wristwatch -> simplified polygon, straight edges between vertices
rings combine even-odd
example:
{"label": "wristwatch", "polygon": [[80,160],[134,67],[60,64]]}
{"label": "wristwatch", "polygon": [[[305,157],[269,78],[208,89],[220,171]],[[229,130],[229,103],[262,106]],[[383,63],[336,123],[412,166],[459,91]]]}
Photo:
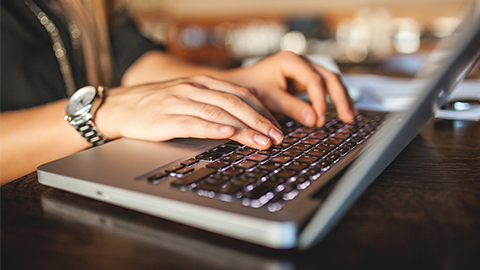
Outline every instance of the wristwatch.
{"label": "wristwatch", "polygon": [[78,89],[71,97],[66,107],[66,114],[64,119],[68,121],[70,125],[74,127],[84,138],[94,146],[103,144],[108,141],[97,129],[92,119],[93,119],[97,110],[103,102],[104,96],[104,89],[101,85],[96,88],[92,86],[85,86],[85,87]]}

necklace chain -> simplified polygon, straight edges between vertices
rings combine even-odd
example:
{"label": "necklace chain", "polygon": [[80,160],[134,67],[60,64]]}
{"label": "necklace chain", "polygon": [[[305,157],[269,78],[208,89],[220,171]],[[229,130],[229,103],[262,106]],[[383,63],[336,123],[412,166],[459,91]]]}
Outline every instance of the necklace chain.
{"label": "necklace chain", "polygon": [[25,3],[35,15],[39,21],[44,27],[48,33],[51,39],[52,43],[52,47],[56,58],[59,64],[61,73],[65,84],[67,96],[70,97],[76,90],[75,83],[73,77],[71,67],[68,58],[66,50],[63,42],[60,36],[58,29],[51,19],[31,0],[24,0]]}

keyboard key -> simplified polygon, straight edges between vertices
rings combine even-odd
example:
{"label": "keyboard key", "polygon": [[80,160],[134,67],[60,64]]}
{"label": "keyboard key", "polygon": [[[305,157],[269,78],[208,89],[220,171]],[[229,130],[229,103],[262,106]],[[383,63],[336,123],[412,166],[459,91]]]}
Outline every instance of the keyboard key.
{"label": "keyboard key", "polygon": [[232,195],[239,191],[240,191],[241,188],[237,186],[233,186],[229,185],[225,186],[214,185],[207,183],[199,183],[195,188],[195,190],[199,190],[210,191],[214,192],[214,194],[221,194]]}
{"label": "keyboard key", "polygon": [[349,134],[351,135],[355,133],[356,131],[353,130],[348,127],[345,127],[340,130],[339,131],[344,134]]}
{"label": "keyboard key", "polygon": [[366,137],[370,134],[370,132],[362,131],[363,132],[359,132],[357,136],[361,136]]}
{"label": "keyboard key", "polygon": [[304,126],[302,127],[301,127],[297,130],[300,132],[304,132],[309,134],[315,131],[316,131],[317,128],[313,127],[308,127]]}
{"label": "keyboard key", "polygon": [[279,193],[276,198],[275,196],[268,204],[267,209],[270,212],[277,212],[283,208],[283,207],[286,203],[285,201]]}
{"label": "keyboard key", "polygon": [[343,147],[352,148],[356,146],[356,143],[351,141],[348,141],[346,142],[342,145]]}
{"label": "keyboard key", "polygon": [[189,158],[191,159],[186,160],[180,163],[185,166],[190,166],[198,163],[199,161],[200,160],[193,158]]}
{"label": "keyboard key", "polygon": [[331,135],[331,134],[336,132],[336,129],[325,127],[323,128],[322,128],[317,131],[318,133],[322,133],[327,135]]}
{"label": "keyboard key", "polygon": [[241,161],[241,162],[234,165],[237,168],[239,168],[247,170],[251,169],[256,166],[258,165],[258,163],[253,161],[245,160],[243,161]]}
{"label": "keyboard key", "polygon": [[237,154],[230,154],[226,156],[224,156],[223,155],[222,160],[233,163],[237,162],[243,159],[244,157],[245,159],[245,156]]}
{"label": "keyboard key", "polygon": [[329,136],[325,133],[316,133],[312,134],[308,137],[310,138],[322,140],[328,137]]}
{"label": "keyboard key", "polygon": [[283,142],[279,145],[274,145],[273,147],[275,148],[286,149],[290,147],[292,145],[289,143]]}
{"label": "keyboard key", "polygon": [[282,179],[289,179],[296,175],[299,172],[292,170],[287,170],[283,169],[281,170],[275,174],[272,178],[275,179],[281,178]]}
{"label": "keyboard key", "polygon": [[295,161],[292,162],[283,168],[285,168],[287,170],[301,171],[309,167],[309,164],[299,162]]}
{"label": "keyboard key", "polygon": [[190,167],[185,167],[180,169],[179,169],[174,172],[175,176],[181,177],[185,175],[194,171],[194,168]]}
{"label": "keyboard key", "polygon": [[281,154],[277,156],[270,160],[273,162],[282,163],[287,163],[291,161],[292,159],[293,161],[293,157],[289,156],[286,156]]}
{"label": "keyboard key", "polygon": [[298,128],[296,127],[283,127],[282,130],[283,134],[287,135],[293,132]]}
{"label": "keyboard key", "polygon": [[216,172],[216,170],[207,168],[201,168],[197,170],[196,170],[190,174],[182,178],[179,178],[175,180],[171,183],[171,186],[183,189],[186,188],[192,184]]}
{"label": "keyboard key", "polygon": [[236,141],[232,141],[232,140],[224,144],[232,146],[239,148],[239,147],[243,147],[244,145]]}
{"label": "keyboard key", "polygon": [[303,154],[303,151],[294,149],[288,149],[290,150],[286,150],[280,155],[284,156],[297,157]]}
{"label": "keyboard key", "polygon": [[269,201],[275,196],[272,191],[279,185],[283,183],[280,181],[272,181],[269,179],[256,187],[251,191],[246,194],[245,194],[244,198],[250,200],[250,206],[257,208],[262,206]]}
{"label": "keyboard key", "polygon": [[349,141],[353,142],[357,143],[357,144],[364,140],[364,137],[359,135],[358,135],[354,137]]}
{"label": "keyboard key", "polygon": [[230,153],[238,149],[239,148],[231,145],[227,145],[223,144],[225,145],[221,145],[210,150],[210,152],[215,152],[219,153],[224,154]]}
{"label": "keyboard key", "polygon": [[156,184],[163,180],[165,180],[169,175],[170,174],[162,171],[148,177],[147,176],[147,181],[151,183]]}
{"label": "keyboard key", "polygon": [[321,149],[331,150],[335,148],[337,146],[333,144],[324,143],[322,143],[317,146],[316,147],[316,148]]}
{"label": "keyboard key", "polygon": [[268,159],[269,157],[270,156],[259,154],[260,153],[255,153],[257,154],[254,154],[248,157],[247,160],[259,162],[262,162]]}
{"label": "keyboard key", "polygon": [[304,163],[310,164],[314,163],[320,159],[320,157],[319,156],[309,155],[304,155],[300,157],[296,160],[296,161]]}
{"label": "keyboard key", "polygon": [[293,144],[299,141],[300,139],[301,138],[289,137],[285,137],[283,141],[283,143],[289,144]]}
{"label": "keyboard key", "polygon": [[328,139],[324,142],[327,143],[337,145],[341,144],[341,142],[342,144],[344,140],[343,139],[339,139],[334,137],[332,137]]}
{"label": "keyboard key", "polygon": [[333,153],[328,154],[326,157],[325,155],[325,159],[335,161],[341,157],[339,154]]}
{"label": "keyboard key", "polygon": [[299,190],[303,190],[307,188],[307,187],[312,183],[308,180],[301,182],[297,184],[296,188]]}
{"label": "keyboard key", "polygon": [[180,164],[179,165],[175,165],[170,167],[166,169],[165,168],[165,172],[170,173],[172,173],[179,169],[183,168],[185,166]]}
{"label": "keyboard key", "polygon": [[262,183],[265,185],[268,185],[273,187],[277,187],[282,184],[286,183],[289,179],[284,177],[278,177],[278,175],[274,175],[274,176],[269,178],[266,182]]}
{"label": "keyboard key", "polygon": [[[231,183],[232,185],[237,186],[243,188],[245,188],[255,183],[256,181],[255,179],[247,178],[236,178],[231,181]],[[253,187],[252,188],[253,190]]]}
{"label": "keyboard key", "polygon": [[196,156],[196,159],[198,159],[206,161],[214,161],[218,159],[223,156],[221,153],[209,152],[205,152]]}
{"label": "keyboard key", "polygon": [[309,179],[314,180],[318,179],[319,175],[320,177],[321,171],[320,169],[315,167],[312,167],[308,169],[305,173],[305,175],[309,177]]}
{"label": "keyboard key", "polygon": [[283,143],[279,145],[272,145],[271,148],[275,149],[279,149],[277,150],[282,151],[290,147],[292,145],[288,144],[283,144]]}
{"label": "keyboard key", "polygon": [[274,148],[272,147],[266,150],[262,150],[257,153],[259,154],[271,156],[275,155],[281,152],[281,149],[277,148]]}
{"label": "keyboard key", "polygon": [[282,163],[270,161],[268,162],[267,162],[258,166],[259,169],[266,170],[271,172],[276,170],[282,166]]}
{"label": "keyboard key", "polygon": [[256,200],[260,198],[273,189],[273,187],[269,185],[260,185],[256,187],[251,191],[244,195],[244,197],[252,200]]}
{"label": "keyboard key", "polygon": [[342,133],[350,134],[354,134],[354,133],[358,132],[359,128],[359,127],[355,125],[350,125],[352,126],[347,126],[342,129],[341,130]]}
{"label": "keyboard key", "polygon": [[311,138],[307,138],[303,140],[302,143],[308,144],[315,145],[321,142],[322,141],[321,139]]}
{"label": "keyboard key", "polygon": [[205,182],[211,185],[218,185],[220,186],[224,184],[229,180],[230,180],[230,177],[225,175],[216,174],[208,177],[204,180]]}
{"label": "keyboard key", "polygon": [[243,148],[245,149],[241,149],[234,152],[236,154],[242,155],[244,156],[248,156],[256,152],[258,150],[256,150],[252,148]]}
{"label": "keyboard key", "polygon": [[294,145],[290,148],[296,150],[305,151],[311,148],[312,146],[313,148],[313,145],[304,143],[298,143]]}
{"label": "keyboard key", "polygon": [[341,155],[342,156],[346,154],[350,149],[345,147],[339,147],[335,149],[334,153],[337,154]]}
{"label": "keyboard key", "polygon": [[289,201],[295,198],[299,193],[300,192],[296,189],[296,185],[298,184],[292,183],[290,188],[283,193],[282,198],[283,200],[288,201]]}
{"label": "keyboard key", "polygon": [[235,197],[235,196],[241,189],[240,187],[232,186],[226,186],[222,187],[209,185],[205,183],[201,183],[196,189],[198,195],[203,196],[211,198],[217,198],[223,201],[231,202]]}
{"label": "keyboard key", "polygon": [[257,169],[252,170],[254,171],[247,172],[241,176],[243,177],[241,178],[249,178],[257,180],[264,180],[265,178],[270,172],[265,170],[261,170],[257,168]]}
{"label": "keyboard key", "polygon": [[321,169],[324,171],[327,170],[332,162],[331,160],[321,160],[314,166]]}
{"label": "keyboard key", "polygon": [[300,138],[300,139],[308,136],[310,134],[306,132],[302,132],[298,131],[296,132],[295,132],[289,135],[290,137],[299,138]]}
{"label": "keyboard key", "polygon": [[333,136],[335,138],[344,140],[349,138],[351,135],[352,134],[344,133],[338,133]]}
{"label": "keyboard key", "polygon": [[329,154],[329,150],[316,148],[313,148],[306,152],[306,154],[311,156],[322,157],[326,155],[328,152]]}
{"label": "keyboard key", "polygon": [[231,167],[221,172],[219,172],[223,175],[233,177],[237,176],[245,172],[245,170],[240,168],[235,168]]}
{"label": "keyboard key", "polygon": [[230,163],[226,161],[222,160],[218,160],[216,161],[206,165],[207,168],[217,169],[217,170],[226,168],[226,167],[230,166]]}

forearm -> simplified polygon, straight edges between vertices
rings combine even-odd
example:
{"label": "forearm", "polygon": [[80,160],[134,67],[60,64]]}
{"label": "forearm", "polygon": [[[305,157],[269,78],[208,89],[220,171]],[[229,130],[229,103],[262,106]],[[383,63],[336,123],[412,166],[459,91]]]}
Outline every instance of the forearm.
{"label": "forearm", "polygon": [[180,78],[189,77],[196,75],[208,75],[219,79],[228,80],[227,75],[230,72],[214,68],[192,64],[193,63],[186,62],[174,57],[159,51],[152,51],[146,53],[133,64],[127,70],[122,78],[122,86],[129,86],[146,83],[164,81]]}
{"label": "forearm", "polygon": [[0,148],[1,180],[2,184],[12,180],[35,170],[37,166],[87,148],[90,145],[80,136],[78,132],[63,119],[65,112],[66,100],[62,100],[54,103],[31,109],[11,112],[5,112],[0,114],[0,131],[1,141]]}

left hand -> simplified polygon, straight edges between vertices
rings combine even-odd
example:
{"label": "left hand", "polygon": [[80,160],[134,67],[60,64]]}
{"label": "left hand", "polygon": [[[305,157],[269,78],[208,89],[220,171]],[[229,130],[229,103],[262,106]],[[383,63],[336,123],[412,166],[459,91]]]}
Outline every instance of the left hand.
{"label": "left hand", "polygon": [[[271,111],[282,113],[294,119],[307,126],[323,126],[325,123],[325,115],[327,108],[326,95],[328,94],[335,106],[340,119],[344,122],[351,122],[358,113],[354,106],[354,103],[343,85],[338,75],[318,65],[312,63],[291,52],[284,51],[266,58],[249,67],[240,68],[229,71],[229,80],[236,83],[249,88],[254,89],[259,98]],[[307,91],[312,105],[309,104],[291,95],[303,91]]]}

